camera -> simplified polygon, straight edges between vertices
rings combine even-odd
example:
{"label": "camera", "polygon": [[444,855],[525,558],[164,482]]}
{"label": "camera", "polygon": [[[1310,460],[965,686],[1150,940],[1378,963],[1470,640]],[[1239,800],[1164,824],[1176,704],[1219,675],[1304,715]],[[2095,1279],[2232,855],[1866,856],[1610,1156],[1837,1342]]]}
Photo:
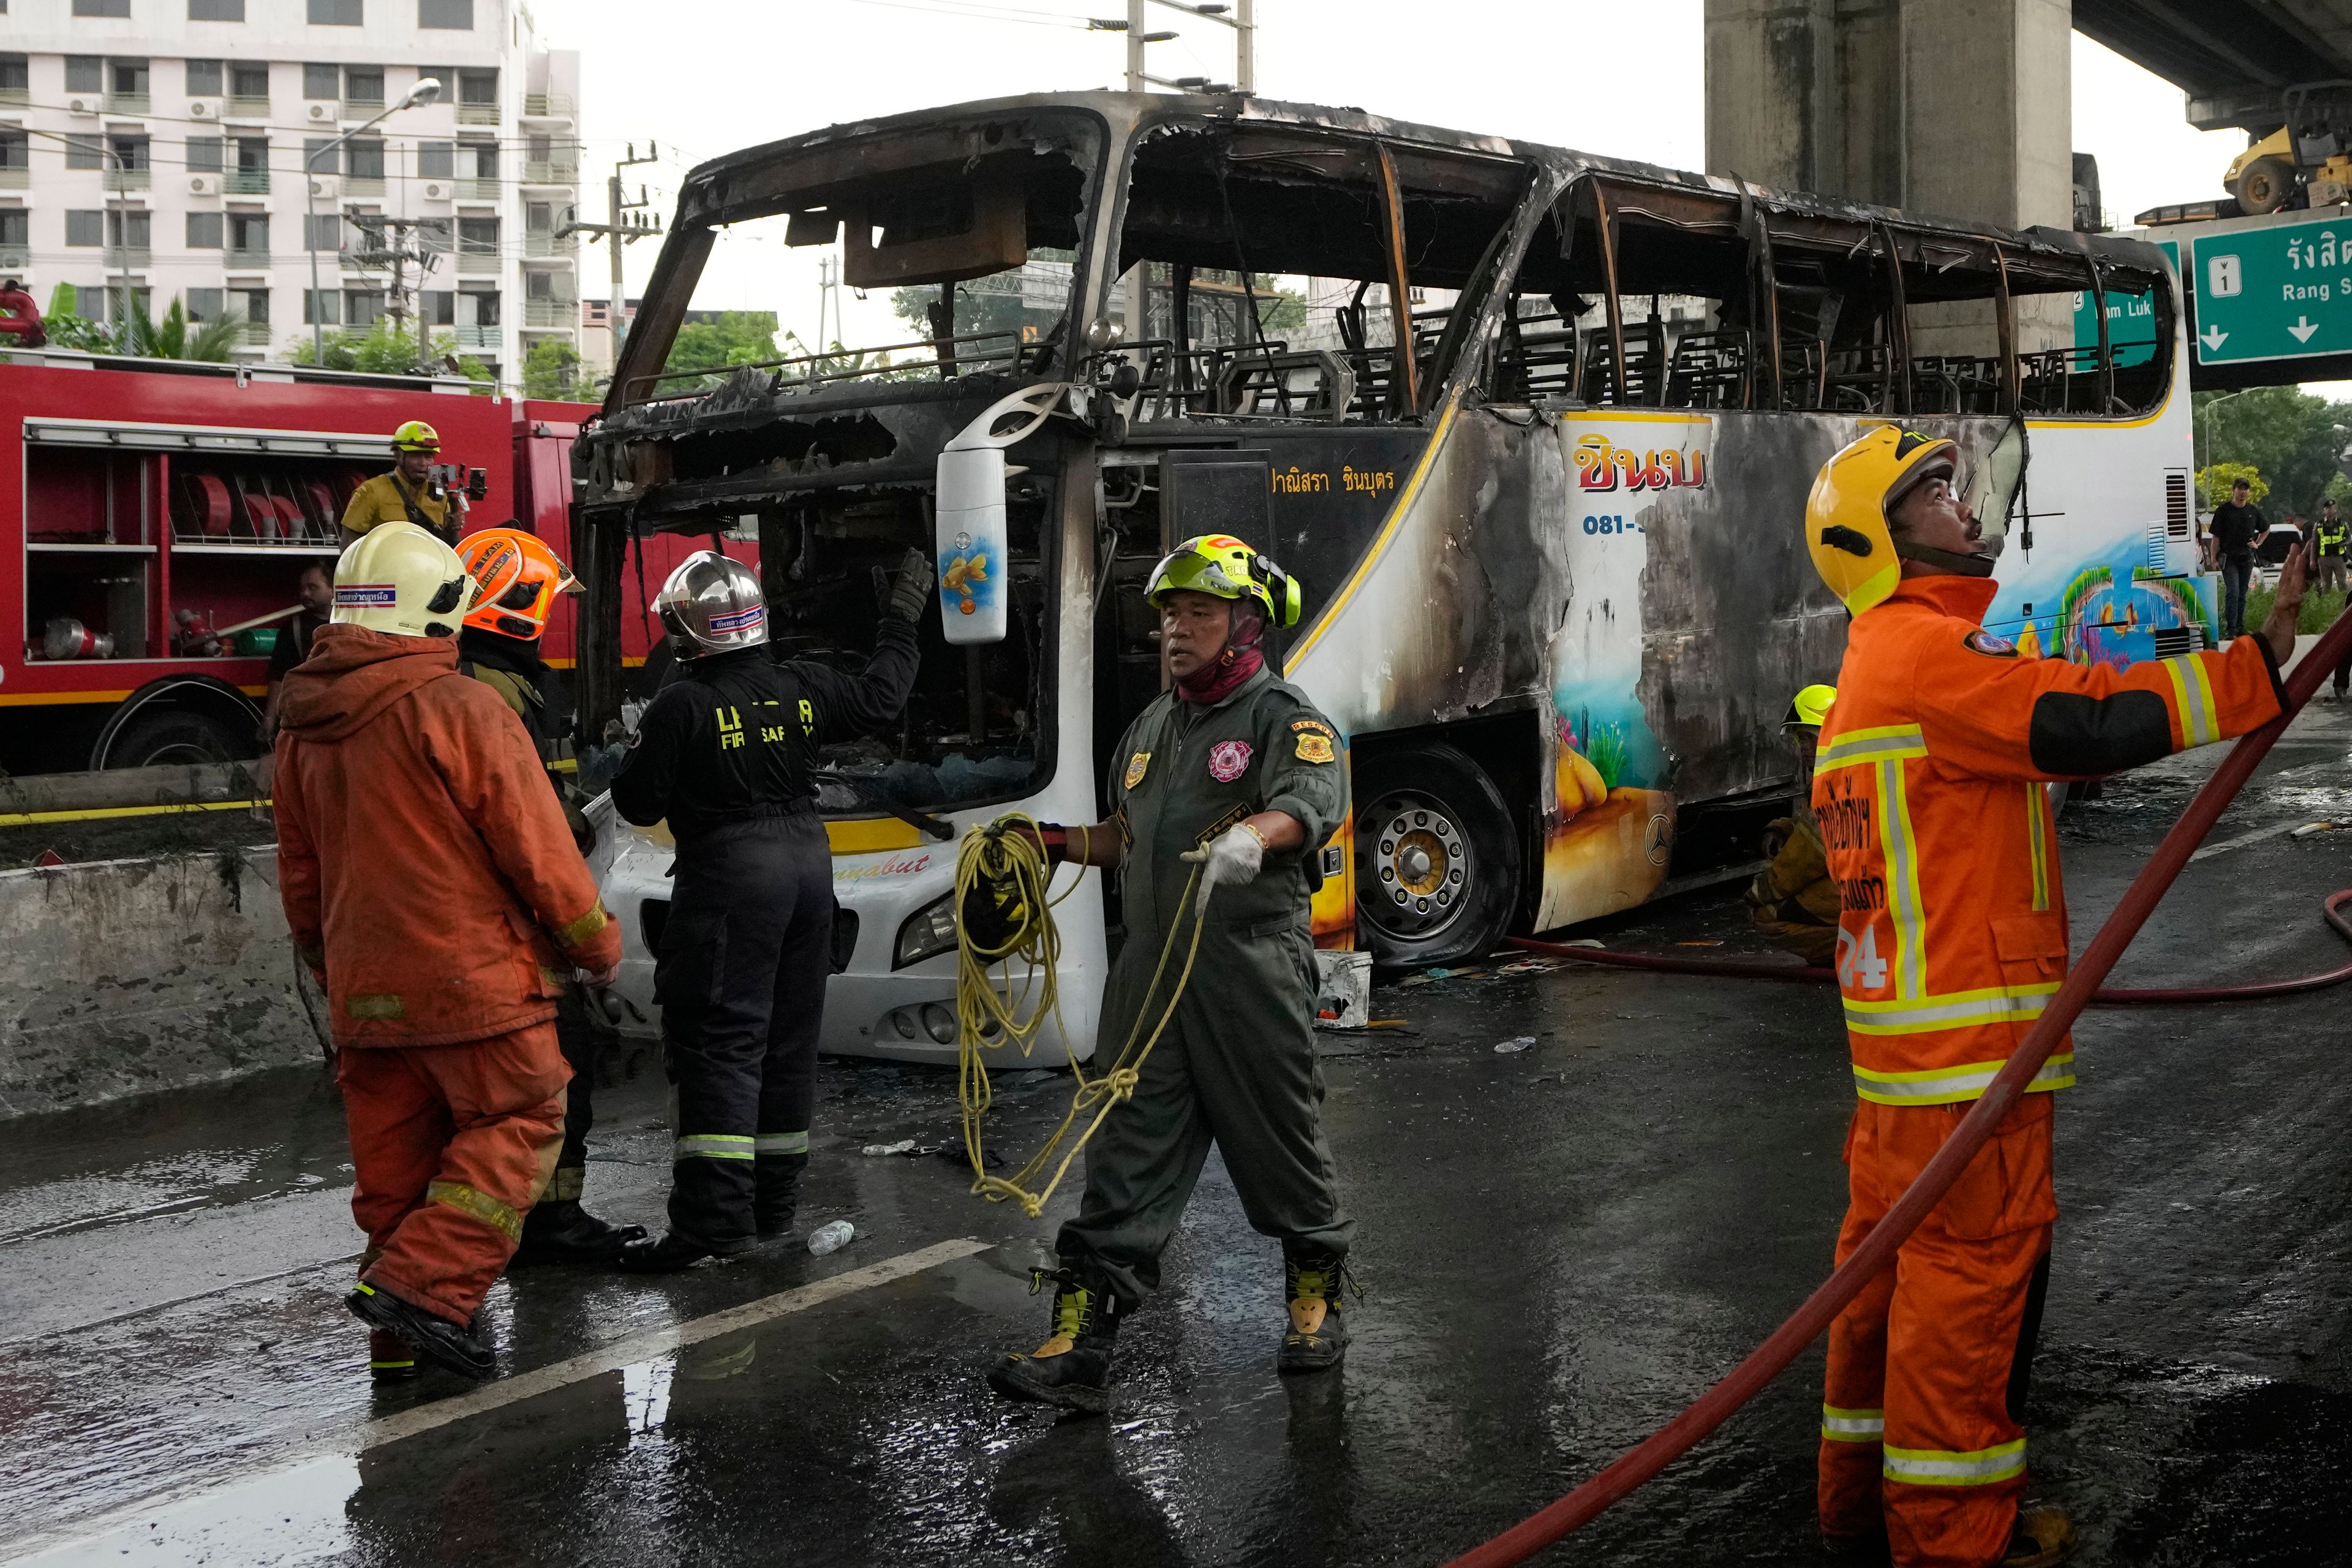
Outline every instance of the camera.
{"label": "camera", "polygon": [[431,468],[428,478],[427,494],[435,500],[446,500],[452,489],[460,489],[469,501],[478,502],[486,497],[488,479],[488,469],[451,464],[436,464]]}

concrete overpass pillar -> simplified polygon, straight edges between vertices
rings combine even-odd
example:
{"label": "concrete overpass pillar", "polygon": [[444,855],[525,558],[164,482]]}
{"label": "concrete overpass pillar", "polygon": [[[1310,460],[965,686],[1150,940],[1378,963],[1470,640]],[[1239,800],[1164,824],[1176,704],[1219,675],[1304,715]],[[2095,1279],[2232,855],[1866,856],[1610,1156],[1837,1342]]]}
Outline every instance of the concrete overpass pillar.
{"label": "concrete overpass pillar", "polygon": [[2070,57],[2071,0],[1706,0],[1705,12],[1706,161],[1709,173],[1742,174],[1758,183],[2011,226],[2069,225],[2072,201]]}
{"label": "concrete overpass pillar", "polygon": [[[1742,175],[1755,183],[2011,226],[2072,226],[2071,68],[2072,0],[1705,0],[1706,168],[1712,174]],[[2055,332],[2072,318],[2036,300],[2030,339]]]}

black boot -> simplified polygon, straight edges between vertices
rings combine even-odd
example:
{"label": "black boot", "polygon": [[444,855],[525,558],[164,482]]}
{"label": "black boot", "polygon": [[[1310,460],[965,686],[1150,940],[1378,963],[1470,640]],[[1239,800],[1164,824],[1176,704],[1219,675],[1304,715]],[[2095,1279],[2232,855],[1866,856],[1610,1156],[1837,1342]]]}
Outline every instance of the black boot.
{"label": "black boot", "polygon": [[1286,1247],[1286,1289],[1289,1320],[1276,1361],[1279,1373],[1314,1373],[1338,1364],[1344,1357],[1349,1333],[1341,1310],[1346,1269],[1341,1257],[1326,1253],[1292,1253]]}
{"label": "black boot", "polygon": [[515,1265],[551,1264],[609,1265],[616,1260],[625,1245],[645,1237],[645,1227],[635,1226],[616,1226],[587,1212],[577,1199],[543,1199],[528,1212],[524,1221],[520,1243],[512,1260]]}
{"label": "black boot", "polygon": [[656,1240],[634,1240],[621,1248],[617,1261],[620,1271],[635,1274],[679,1273],[718,1254],[672,1230]]}
{"label": "black boot", "polygon": [[471,1378],[488,1378],[496,1371],[493,1352],[467,1327],[462,1327],[362,1282],[346,1300],[347,1308],[373,1328],[386,1331],[441,1365]]}
{"label": "black boot", "polygon": [[1109,1407],[1108,1379],[1118,1324],[1128,1310],[1097,1270],[1066,1263],[1058,1271],[1032,1270],[1033,1295],[1050,1280],[1055,1286],[1048,1339],[1033,1353],[1009,1352],[986,1374],[990,1384],[1007,1398],[1099,1414]]}
{"label": "black boot", "polygon": [[805,1152],[761,1156],[755,1161],[755,1184],[754,1208],[757,1235],[762,1242],[782,1239],[793,1237],[800,1182],[809,1158]]}

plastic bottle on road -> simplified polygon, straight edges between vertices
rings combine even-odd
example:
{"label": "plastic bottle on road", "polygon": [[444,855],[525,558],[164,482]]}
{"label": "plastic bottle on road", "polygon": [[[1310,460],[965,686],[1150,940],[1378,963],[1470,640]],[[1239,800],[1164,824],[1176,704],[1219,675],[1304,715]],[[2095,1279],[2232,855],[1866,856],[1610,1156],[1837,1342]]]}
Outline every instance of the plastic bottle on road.
{"label": "plastic bottle on road", "polygon": [[854,1226],[846,1220],[835,1220],[817,1228],[810,1237],[807,1248],[813,1256],[824,1257],[840,1249],[851,1241],[856,1234]]}

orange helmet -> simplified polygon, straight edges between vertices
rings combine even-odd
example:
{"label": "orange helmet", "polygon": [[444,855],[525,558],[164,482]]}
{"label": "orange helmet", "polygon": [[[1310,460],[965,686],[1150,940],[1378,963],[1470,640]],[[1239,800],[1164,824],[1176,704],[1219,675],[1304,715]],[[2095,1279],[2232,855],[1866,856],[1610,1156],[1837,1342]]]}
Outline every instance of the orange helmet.
{"label": "orange helmet", "polygon": [[475,607],[465,618],[463,625],[520,639],[536,639],[543,635],[556,595],[581,589],[563,563],[546,543],[532,534],[515,528],[495,528],[470,534],[459,543],[458,552],[467,571],[480,586]]}

